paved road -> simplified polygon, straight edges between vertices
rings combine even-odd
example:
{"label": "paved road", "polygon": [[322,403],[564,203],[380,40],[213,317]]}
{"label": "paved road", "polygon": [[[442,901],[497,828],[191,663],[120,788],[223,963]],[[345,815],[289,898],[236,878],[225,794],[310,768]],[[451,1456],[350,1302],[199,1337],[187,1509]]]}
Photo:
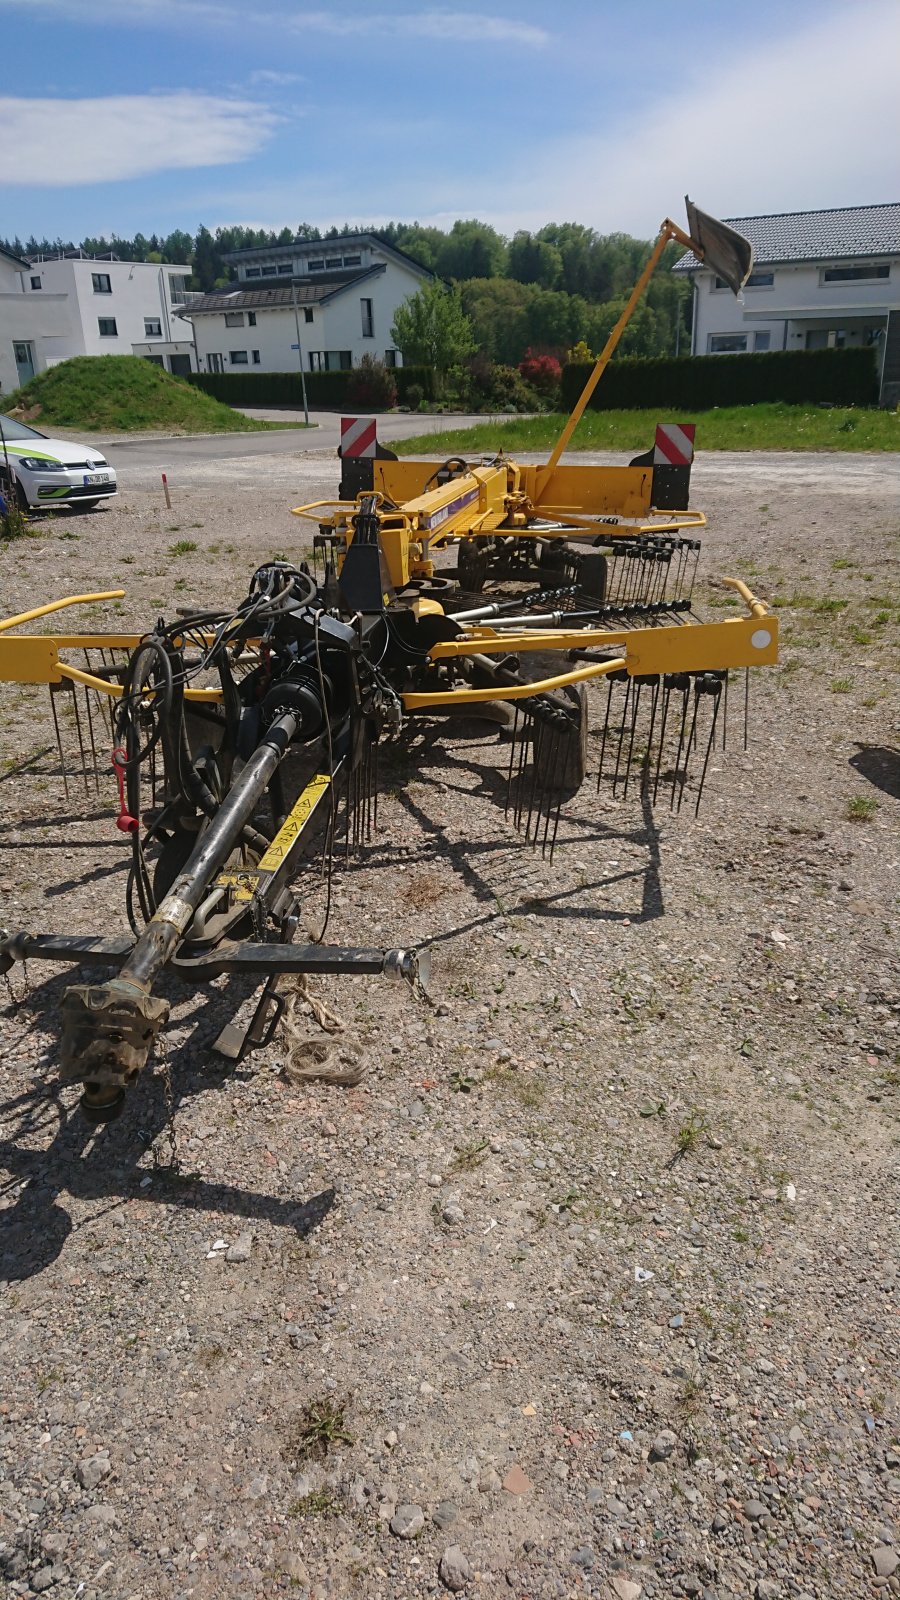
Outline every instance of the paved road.
{"label": "paved road", "polygon": [[[336,454],[340,436],[340,415],[327,412],[310,412],[310,419],[318,425],[311,429],[280,429],[271,433],[223,434],[210,436],[114,438],[92,440],[105,454],[120,476],[123,485],[146,486],[165,471],[172,481],[186,487],[208,482],[213,474],[221,479],[229,462],[238,470],[249,470],[250,459],[267,473],[266,457],[294,458],[312,453]],[[474,416],[446,417],[403,414],[378,418],[379,437],[383,442],[455,426],[465,427],[486,419]],[[254,411],[247,414],[270,420],[302,419],[302,412]]]}

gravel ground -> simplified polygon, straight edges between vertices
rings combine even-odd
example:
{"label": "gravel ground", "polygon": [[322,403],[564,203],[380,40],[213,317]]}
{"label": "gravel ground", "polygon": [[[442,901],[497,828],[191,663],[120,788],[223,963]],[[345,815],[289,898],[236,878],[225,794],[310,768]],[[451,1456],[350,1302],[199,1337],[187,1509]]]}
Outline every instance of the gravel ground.
{"label": "gravel ground", "polygon": [[[900,1592],[896,1174],[900,1007],[896,982],[898,522],[896,465],[826,487],[809,472],[770,475],[764,457],[696,474],[710,522],[700,575],[710,615],[728,603],[716,576],[738,573],[782,607],[783,662],[755,682],[748,754],[735,729],[696,819],[597,796],[592,778],[564,813],[552,866],[526,848],[502,817],[503,748],[492,729],[421,734],[388,755],[376,841],[337,875],[329,938],[387,945],[433,940],[432,1005],[372,980],[317,986],[346,1023],[335,1047],[370,1066],[358,1088],[292,1084],[281,1040],[229,1071],[207,1045],[248,992],[222,980],[177,1005],[169,1040],[180,1172],[171,1171],[162,1071],[147,1072],[119,1121],[96,1133],[52,1083],[63,972],[16,968],[0,1011],[4,1188],[0,1192],[0,1561],[10,1595],[87,1600],[295,1596],[397,1600],[448,1591],[476,1596],[816,1600]],[[179,490],[171,515],[141,486],[94,516],[51,522],[0,555],[7,612],[44,597],[121,581],[127,599],[92,608],[88,622],[138,628],[175,603],[226,603],[266,555],[299,556],[304,535],[282,487],[244,474]],[[6,688],[0,795],[0,923],[65,931],[122,929],[126,845],[112,826],[113,790],[65,803],[40,694]],[[296,500],[335,492],[335,463],[312,453],[296,464]],[[310,923],[322,912],[321,884],[310,872]]]}

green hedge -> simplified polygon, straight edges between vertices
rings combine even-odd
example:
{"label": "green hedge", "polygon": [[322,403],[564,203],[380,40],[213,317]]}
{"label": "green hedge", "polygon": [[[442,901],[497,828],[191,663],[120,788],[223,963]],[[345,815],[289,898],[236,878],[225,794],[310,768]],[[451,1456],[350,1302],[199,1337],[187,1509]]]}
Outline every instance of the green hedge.
{"label": "green hedge", "polygon": [[[234,407],[281,408],[302,409],[303,399],[299,370],[267,373],[261,372],[209,373],[191,374],[190,381],[219,401]],[[308,403],[311,408],[339,411],[346,406],[346,393],[351,370],[327,372],[308,372],[304,374]],[[430,400],[434,394],[434,374],[429,368],[409,366],[394,369],[393,374],[397,383],[398,401],[402,404],[410,385],[418,384]]]}
{"label": "green hedge", "polygon": [[[589,404],[592,409],[640,409],[660,405],[697,410],[765,402],[806,403],[829,402],[842,405],[872,406],[878,403],[878,383],[874,351],[870,347],[845,349],[651,359],[633,358],[614,360],[602,376]],[[561,395],[563,410],[572,409],[592,369],[590,363],[568,363],[563,367]]]}

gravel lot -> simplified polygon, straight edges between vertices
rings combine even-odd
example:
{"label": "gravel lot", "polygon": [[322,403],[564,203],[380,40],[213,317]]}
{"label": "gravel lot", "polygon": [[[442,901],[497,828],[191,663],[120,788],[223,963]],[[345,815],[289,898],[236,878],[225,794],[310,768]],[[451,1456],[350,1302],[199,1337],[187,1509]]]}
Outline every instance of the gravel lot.
{"label": "gravel lot", "polygon": [[[594,1595],[606,1600],[818,1600],[900,1592],[897,1290],[898,886],[898,472],[893,460],[824,462],[701,457],[694,496],[710,517],[701,571],[710,614],[728,604],[716,576],[736,573],[782,606],[783,663],[754,682],[749,753],[735,730],[697,819],[597,797],[592,779],[565,812],[552,866],[526,848],[502,817],[504,749],[493,729],[418,734],[384,761],[379,833],[370,851],[337,874],[329,938],[387,945],[433,940],[432,1006],[373,980],[318,985],[345,1023],[336,1048],[370,1065],[358,1088],[292,1085],[279,1041],[232,1073],[207,1047],[248,991],[221,981],[178,1004],[169,1036],[180,1172],[170,1171],[162,1072],[147,1072],[119,1121],[95,1133],[53,1087],[58,1004],[68,976],[52,968],[15,970],[0,1007],[3,1187],[0,1191],[0,1563],[10,1595],[89,1600],[298,1596],[397,1600],[446,1591],[529,1600]],[[223,483],[221,462],[176,484],[172,513],[144,478],[98,514],[37,524],[31,539],[0,551],[5,611],[108,583],[129,591],[82,621],[139,629],[178,603],[226,604],[265,556],[299,557],[306,535],[288,505],[336,491],[336,462],[316,453]],[[66,805],[41,693],[2,688],[0,924],[65,931],[122,930],[127,843],[113,828],[114,786]],[[310,871],[310,923],[322,914],[322,885]]]}

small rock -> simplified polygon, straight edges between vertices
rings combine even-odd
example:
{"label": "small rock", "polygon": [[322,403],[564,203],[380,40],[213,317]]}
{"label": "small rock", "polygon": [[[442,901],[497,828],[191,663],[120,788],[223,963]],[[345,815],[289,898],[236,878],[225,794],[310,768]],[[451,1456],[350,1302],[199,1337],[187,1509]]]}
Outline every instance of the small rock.
{"label": "small rock", "polygon": [[756,1364],[758,1371],[764,1375],[770,1375],[774,1373],[776,1369],[774,1363],[765,1358],[760,1358]]}
{"label": "small rock", "polygon": [[316,1335],[313,1331],[295,1324],[288,1324],[286,1329],[292,1348],[301,1349],[307,1348],[317,1343]]}
{"label": "small rock", "polygon": [[745,1515],[749,1521],[754,1522],[759,1520],[767,1514],[767,1508],[763,1503],[756,1499],[748,1499],[744,1504],[743,1510]]}
{"label": "small rock", "polygon": [[227,1262],[240,1263],[247,1262],[250,1258],[252,1249],[253,1237],[252,1232],[246,1232],[241,1234],[235,1242],[227,1249],[225,1258]]}
{"label": "small rock", "polygon": [[50,1587],[54,1580],[52,1567],[48,1565],[40,1569],[32,1576],[30,1581],[32,1589],[37,1592],[42,1591]]}
{"label": "small rock", "polygon": [[722,1533],[728,1526],[728,1518],[719,1511],[714,1516],[712,1522],[712,1531],[715,1533]]}
{"label": "small rock", "polygon": [[650,1461],[663,1461],[668,1459],[676,1448],[678,1440],[676,1434],[668,1429],[663,1429],[656,1437],[651,1448]]}
{"label": "small rock", "polygon": [[501,1487],[501,1478],[494,1468],[489,1466],[482,1469],[478,1481],[478,1488],[481,1493],[487,1493],[499,1491]]}
{"label": "small rock", "polygon": [[472,1572],[469,1562],[460,1546],[454,1545],[446,1549],[439,1562],[439,1576],[446,1589],[454,1593],[462,1591],[471,1578]]}
{"label": "small rock", "polygon": [[116,1512],[112,1506],[100,1502],[87,1507],[83,1515],[83,1521],[107,1525],[112,1525],[116,1520]]}
{"label": "small rock", "polygon": [[578,1548],[572,1555],[572,1563],[585,1571],[589,1571],[593,1568],[595,1559],[593,1550],[588,1546]]}
{"label": "small rock", "polygon": [[437,1506],[432,1514],[432,1521],[436,1527],[443,1530],[453,1524],[457,1518],[458,1512],[455,1503],[444,1501]]}
{"label": "small rock", "polygon": [[308,1571],[302,1556],[294,1551],[284,1551],[276,1555],[275,1562],[278,1569],[295,1583],[302,1587],[308,1587],[310,1582]]}
{"label": "small rock", "polygon": [[755,1600],[779,1600],[783,1593],[783,1588],[777,1581],[769,1579],[759,1579],[754,1590]]}
{"label": "small rock", "polygon": [[514,1495],[521,1495],[530,1491],[532,1487],[531,1481],[518,1464],[512,1464],[502,1482],[502,1487],[505,1492]]}
{"label": "small rock", "polygon": [[611,1578],[611,1590],[617,1600],[639,1600],[642,1593],[642,1584],[628,1578],[622,1574],[618,1573]]}
{"label": "small rock", "polygon": [[877,1576],[882,1579],[888,1579],[892,1577],[900,1563],[900,1554],[888,1545],[880,1545],[873,1550],[871,1557]]}
{"label": "small rock", "polygon": [[75,1476],[82,1487],[89,1491],[95,1489],[111,1470],[111,1465],[108,1455],[99,1453],[83,1460],[76,1465]]}
{"label": "small rock", "polygon": [[68,1535],[64,1532],[48,1532],[41,1538],[41,1549],[47,1556],[56,1557],[62,1555],[68,1543]]}
{"label": "small rock", "polygon": [[465,1218],[465,1214],[462,1208],[459,1204],[452,1202],[448,1202],[442,1209],[442,1218],[445,1223],[451,1226],[461,1224]]}
{"label": "small rock", "polygon": [[390,1522],[390,1530],[396,1537],[407,1540],[415,1538],[424,1528],[424,1512],[420,1506],[412,1504],[403,1504],[398,1506],[395,1513]]}

